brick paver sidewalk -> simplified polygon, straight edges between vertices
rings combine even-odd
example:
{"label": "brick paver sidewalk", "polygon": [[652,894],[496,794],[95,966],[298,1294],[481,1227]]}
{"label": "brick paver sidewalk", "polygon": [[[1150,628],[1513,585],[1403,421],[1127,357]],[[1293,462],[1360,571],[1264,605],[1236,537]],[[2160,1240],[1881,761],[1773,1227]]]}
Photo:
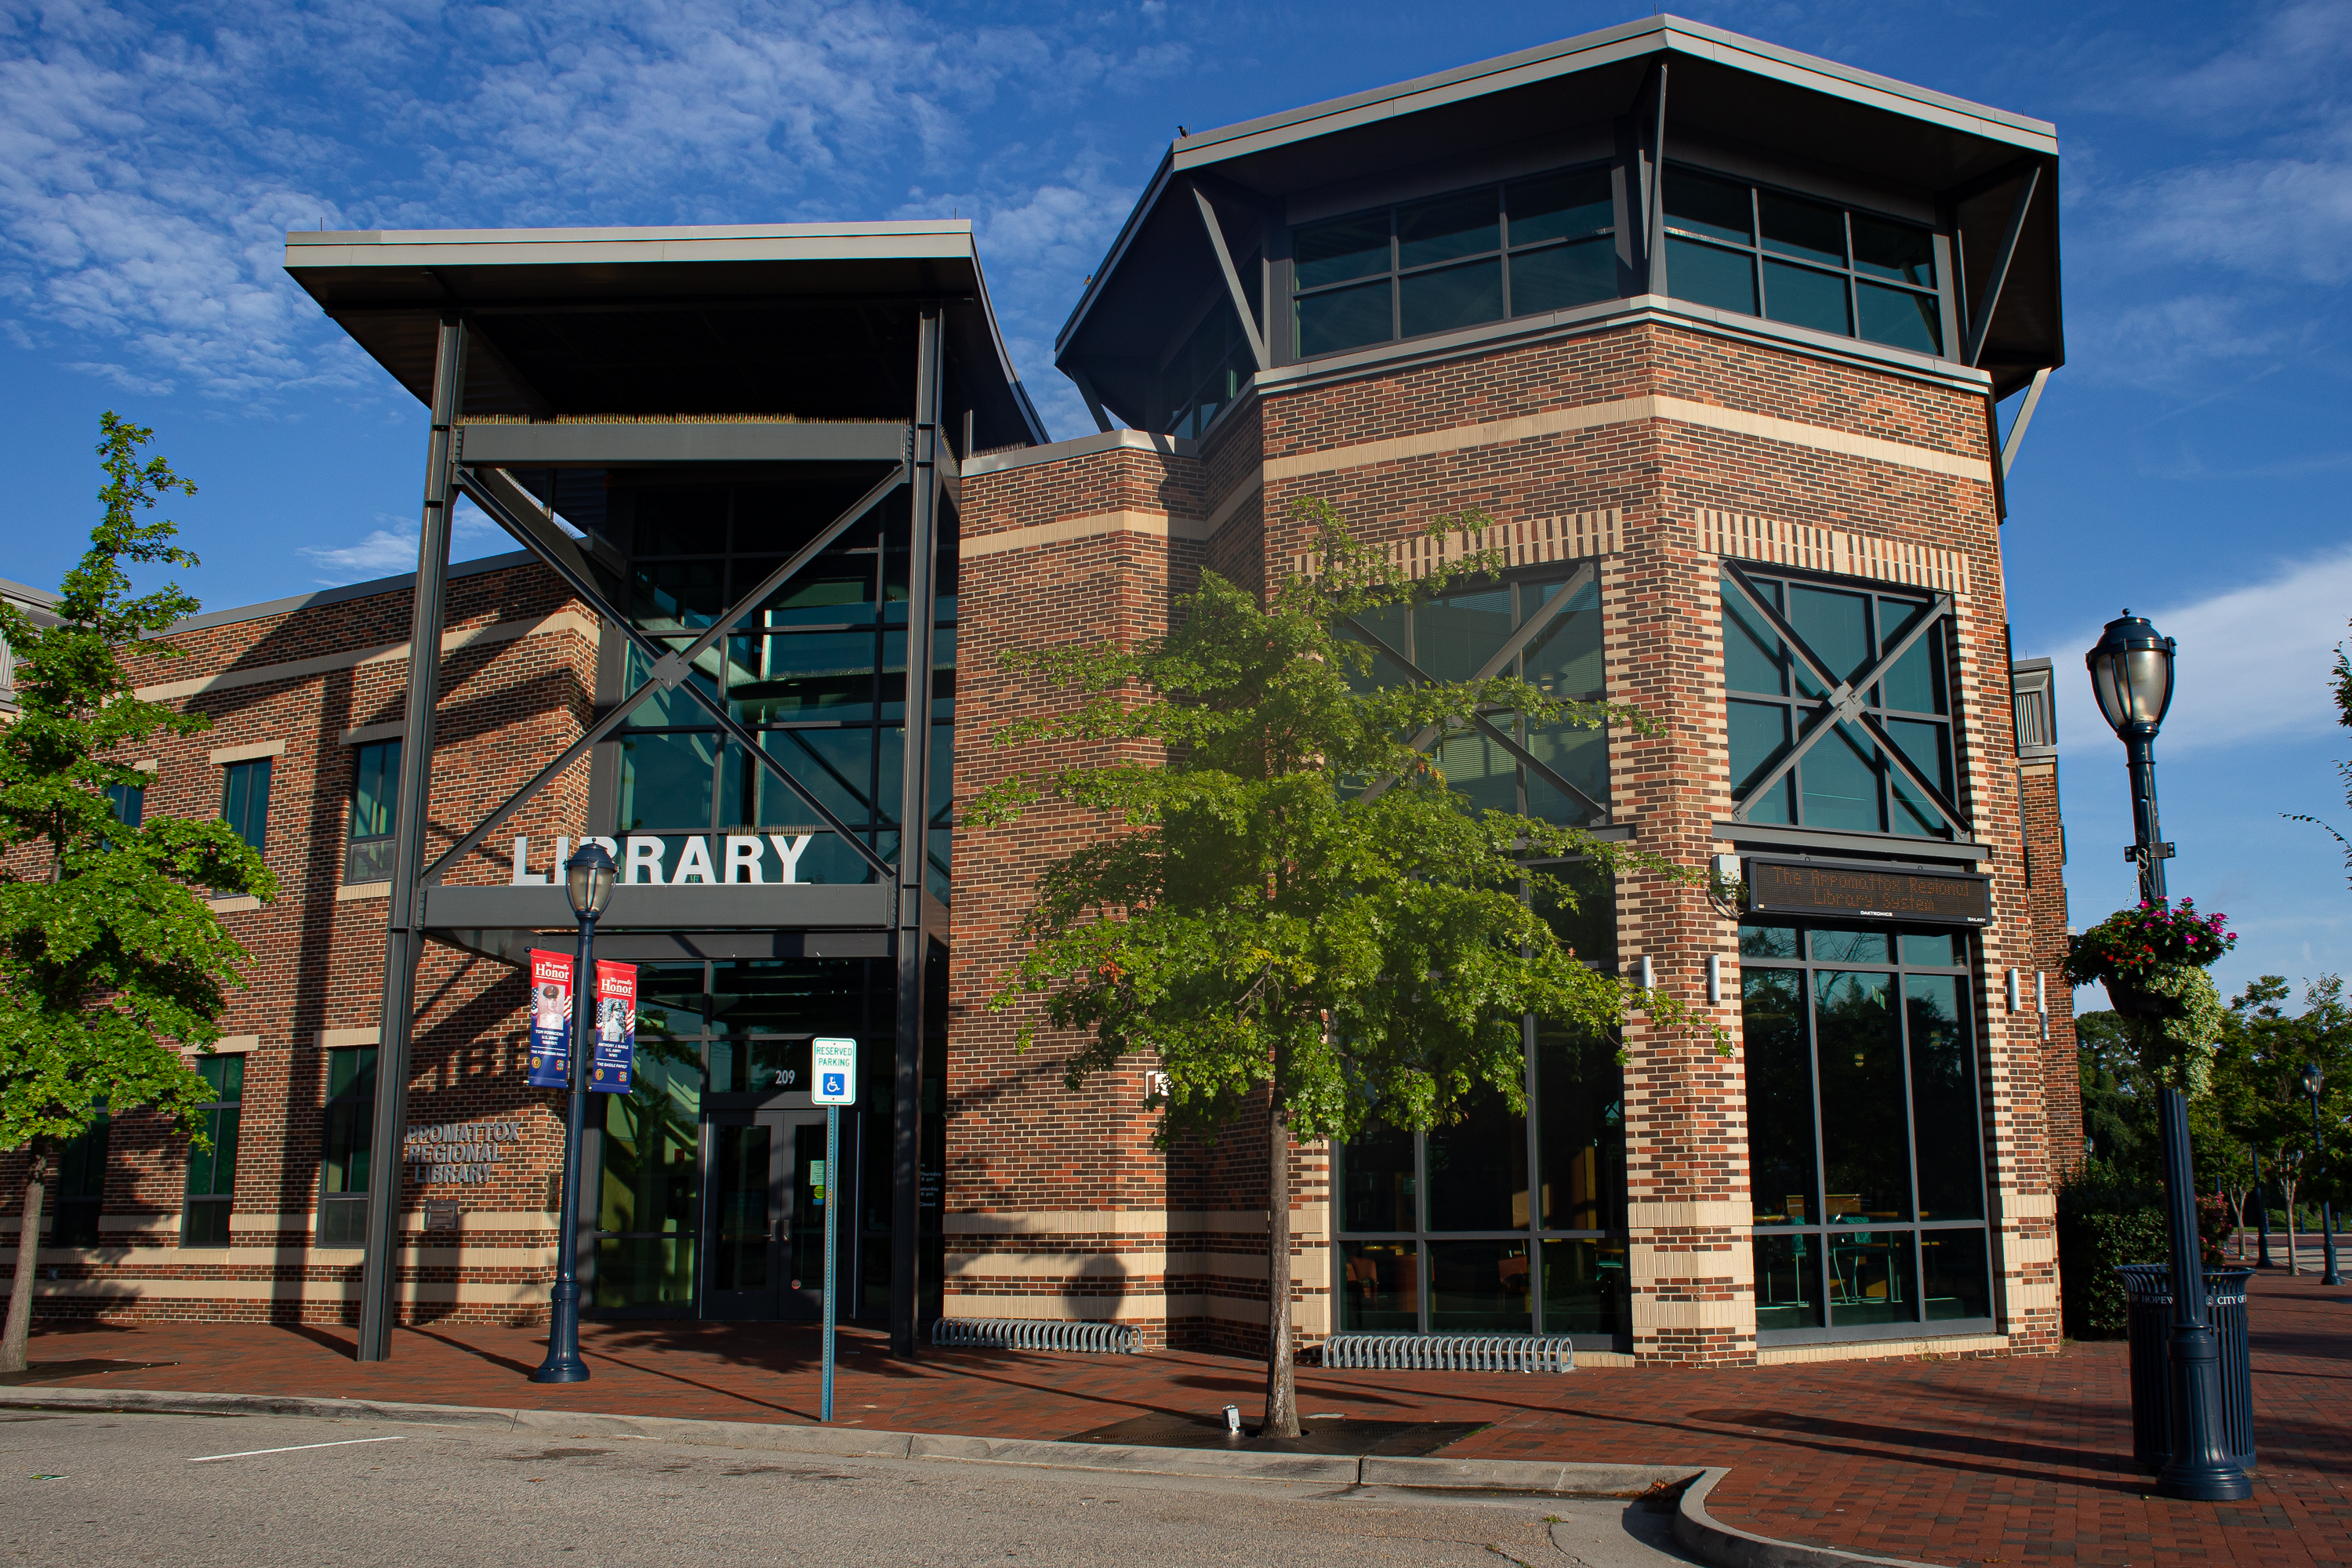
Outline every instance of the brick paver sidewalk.
{"label": "brick paver sidewalk", "polygon": [[[2119,1343],[2082,1344],[2055,1358],[1829,1363],[1707,1372],[1587,1367],[1567,1377],[1300,1371],[1301,1411],[1368,1418],[1486,1422],[1444,1455],[1731,1467],[1710,1506],[1722,1521],[1768,1536],[1940,1563],[2148,1563],[2352,1564],[2352,1292],[2274,1275],[2258,1278],[2252,1310],[2261,1468],[2252,1502],[2221,1507],[2159,1500],[2131,1465],[2125,1352]],[[400,1331],[390,1363],[356,1365],[348,1328],[191,1323],[59,1327],[36,1336],[35,1361],[99,1358],[175,1364],[63,1380],[65,1384],[305,1394],[788,1422],[814,1418],[816,1336],[805,1327],[661,1323],[592,1325],[583,1334],[593,1383],[547,1388],[526,1380],[545,1342],[532,1331],[430,1327]],[[1263,1383],[1256,1366],[1236,1358],[1178,1352],[1124,1358],[935,1351],[912,1365],[888,1361],[872,1332],[845,1331],[836,1412],[844,1420],[890,1430],[1058,1438],[1154,1411],[1210,1416],[1229,1401],[1255,1416]]]}

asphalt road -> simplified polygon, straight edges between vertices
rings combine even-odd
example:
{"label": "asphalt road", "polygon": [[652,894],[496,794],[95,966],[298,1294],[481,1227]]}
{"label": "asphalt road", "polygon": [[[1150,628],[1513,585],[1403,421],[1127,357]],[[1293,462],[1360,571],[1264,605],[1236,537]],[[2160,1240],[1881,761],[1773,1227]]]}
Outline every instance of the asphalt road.
{"label": "asphalt road", "polygon": [[837,1459],[645,1441],[339,1420],[8,1411],[0,1418],[0,1563],[315,1568],[320,1564],[604,1564],[1166,1565],[1171,1568],[1381,1564],[1635,1568],[1691,1561],[1666,1542],[1667,1516],[1616,1501],[1448,1496],[1303,1483],[1208,1480],[936,1460]]}

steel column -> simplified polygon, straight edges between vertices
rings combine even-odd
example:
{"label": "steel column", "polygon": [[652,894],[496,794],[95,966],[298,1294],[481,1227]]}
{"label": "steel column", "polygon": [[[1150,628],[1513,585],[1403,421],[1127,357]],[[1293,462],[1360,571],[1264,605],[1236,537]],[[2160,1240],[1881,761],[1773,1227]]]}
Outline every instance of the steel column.
{"label": "steel column", "polygon": [[404,734],[396,799],[394,850],[373,1110],[360,1323],[356,1352],[358,1362],[386,1361],[396,1311],[396,1275],[400,1256],[398,1220],[404,1180],[404,1146],[416,969],[423,943],[421,887],[450,538],[454,427],[462,408],[467,325],[455,314],[443,316],[438,328],[419,556],[414,590]]}
{"label": "steel column", "polygon": [[921,1101],[928,938],[922,917],[928,843],[931,666],[936,591],[934,570],[940,481],[938,463],[942,399],[941,316],[937,309],[925,309],[919,318],[908,557],[904,758],[895,895],[897,1003],[894,1065],[890,1329],[892,1355],[909,1358],[917,1352],[920,1310]]}

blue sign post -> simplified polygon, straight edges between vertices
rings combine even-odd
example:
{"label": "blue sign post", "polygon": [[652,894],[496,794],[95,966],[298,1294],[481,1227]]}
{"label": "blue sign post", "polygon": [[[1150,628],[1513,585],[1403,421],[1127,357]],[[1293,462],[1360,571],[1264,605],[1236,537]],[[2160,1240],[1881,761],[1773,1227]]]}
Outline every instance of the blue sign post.
{"label": "blue sign post", "polygon": [[826,1158],[824,1196],[824,1267],[823,1306],[821,1422],[830,1423],[834,1415],[835,1395],[837,1253],[840,1177],[840,1107],[855,1104],[856,1089],[856,1043],[854,1039],[820,1037],[812,1041],[812,1101],[826,1108]]}

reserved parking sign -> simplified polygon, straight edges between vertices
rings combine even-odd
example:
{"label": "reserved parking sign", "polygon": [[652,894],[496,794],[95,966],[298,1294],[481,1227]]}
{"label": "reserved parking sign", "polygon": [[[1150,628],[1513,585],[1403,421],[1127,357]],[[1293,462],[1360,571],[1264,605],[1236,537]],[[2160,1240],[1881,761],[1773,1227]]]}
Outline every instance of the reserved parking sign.
{"label": "reserved parking sign", "polygon": [[812,1041],[812,1102],[816,1105],[852,1105],[856,1100],[856,1043],[855,1039],[818,1037]]}

